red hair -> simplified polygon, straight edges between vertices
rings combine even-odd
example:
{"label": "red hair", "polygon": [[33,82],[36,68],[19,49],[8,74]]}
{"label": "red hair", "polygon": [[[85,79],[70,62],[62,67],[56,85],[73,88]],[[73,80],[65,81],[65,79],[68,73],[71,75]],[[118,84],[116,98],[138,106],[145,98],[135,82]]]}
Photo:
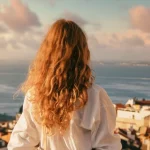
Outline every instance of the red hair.
{"label": "red hair", "polygon": [[37,122],[43,125],[48,129],[49,133],[51,133],[52,129],[56,128],[63,132],[69,125],[71,118],[71,113],[76,110],[80,108],[84,107],[88,99],[87,93],[87,89],[92,85],[93,81],[92,71],[89,66],[90,54],[88,47],[86,36],[82,30],[77,24],[72,21],[67,21],[62,19],[57,21],[52,25],[45,38],[30,68],[27,79],[22,86],[22,91],[26,94],[28,90],[34,88],[34,93],[31,93],[33,96],[29,99],[33,105],[32,109],[32,113],[34,117]]}

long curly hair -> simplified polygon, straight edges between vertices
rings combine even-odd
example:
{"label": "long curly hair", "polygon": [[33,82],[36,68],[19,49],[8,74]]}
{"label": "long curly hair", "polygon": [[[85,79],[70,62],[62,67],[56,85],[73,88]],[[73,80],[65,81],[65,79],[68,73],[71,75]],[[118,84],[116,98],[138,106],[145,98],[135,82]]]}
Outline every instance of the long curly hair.
{"label": "long curly hair", "polygon": [[34,60],[29,69],[29,72],[27,78],[23,84],[22,83],[21,89],[25,94],[29,91],[32,93],[28,100],[32,103],[32,113],[34,118],[38,123],[47,128],[48,133],[52,133],[56,129],[62,132],[66,130],[70,123],[72,116],[73,112],[85,106],[88,99],[87,89],[92,86],[93,80],[92,72],[89,66],[90,54],[88,47],[86,36],[82,30],[75,22],[67,20],[62,19],[57,21],[52,25],[40,47]]}

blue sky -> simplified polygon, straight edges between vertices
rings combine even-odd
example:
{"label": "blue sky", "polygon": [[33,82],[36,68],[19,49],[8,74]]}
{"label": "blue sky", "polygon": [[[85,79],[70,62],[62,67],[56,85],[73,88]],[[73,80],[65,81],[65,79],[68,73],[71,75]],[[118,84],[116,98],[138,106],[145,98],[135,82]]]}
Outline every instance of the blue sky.
{"label": "blue sky", "polygon": [[0,53],[0,60],[5,60],[10,62],[14,62],[19,60],[24,61],[30,61],[34,56],[39,47],[42,40],[49,27],[53,22],[59,18],[63,18],[70,19],[76,22],[86,31],[88,39],[91,55],[92,60],[101,61],[131,61],[129,60],[138,61],[150,61],[150,0],[30,0],[0,0],[0,46],[1,44]]}

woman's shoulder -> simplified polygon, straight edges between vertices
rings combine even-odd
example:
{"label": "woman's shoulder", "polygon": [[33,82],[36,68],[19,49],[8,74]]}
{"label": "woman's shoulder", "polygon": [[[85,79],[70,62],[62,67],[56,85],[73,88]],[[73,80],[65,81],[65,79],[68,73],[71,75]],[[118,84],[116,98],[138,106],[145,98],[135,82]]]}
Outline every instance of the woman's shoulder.
{"label": "woman's shoulder", "polygon": [[79,123],[83,128],[91,130],[95,122],[100,120],[100,117],[101,107],[108,105],[109,105],[109,100],[107,96],[106,96],[107,94],[104,88],[99,85],[95,84],[93,84],[88,90],[88,100],[85,106],[80,110],[76,112],[75,119],[80,120],[80,123]]}
{"label": "woman's shoulder", "polygon": [[[107,95],[108,96],[107,92],[106,91],[103,87],[99,85],[94,83],[88,90],[89,95],[92,94],[93,96],[97,95],[96,98],[98,100],[100,100],[102,97]],[[98,97],[99,97],[99,98],[98,99]],[[106,97],[105,96],[105,98],[106,98]]]}
{"label": "woman's shoulder", "polygon": [[95,92],[99,93],[106,92],[106,91],[101,85],[94,83],[92,85],[88,90],[89,91]]}
{"label": "woman's shoulder", "polygon": [[[112,101],[109,96],[106,90],[101,86],[97,84],[93,84],[89,90],[88,89],[89,97],[92,97],[89,95],[93,95],[91,96],[95,98],[91,100],[94,101],[92,100],[98,101],[99,105],[99,107],[103,107],[106,106],[104,107],[108,106],[112,106],[113,105]],[[90,102],[90,99],[89,100]]]}

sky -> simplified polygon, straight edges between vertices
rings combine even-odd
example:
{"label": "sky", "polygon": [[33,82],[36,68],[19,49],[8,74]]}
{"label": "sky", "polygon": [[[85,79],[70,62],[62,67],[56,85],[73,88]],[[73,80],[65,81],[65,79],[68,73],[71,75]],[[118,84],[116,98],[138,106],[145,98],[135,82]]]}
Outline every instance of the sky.
{"label": "sky", "polygon": [[46,34],[52,23],[61,18],[68,19],[75,21],[86,33],[91,54],[92,61],[146,61],[150,62],[150,0],[30,0],[0,0],[0,63],[4,62],[9,63],[19,62],[20,63],[29,62],[33,59],[43,40]]}

